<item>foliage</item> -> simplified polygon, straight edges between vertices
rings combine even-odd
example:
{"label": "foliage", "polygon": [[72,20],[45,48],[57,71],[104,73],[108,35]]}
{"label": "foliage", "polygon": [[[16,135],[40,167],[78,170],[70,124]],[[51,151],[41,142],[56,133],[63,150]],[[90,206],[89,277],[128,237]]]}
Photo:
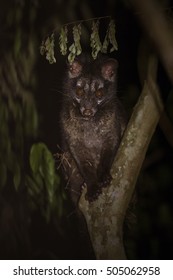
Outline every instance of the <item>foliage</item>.
{"label": "foliage", "polygon": [[[63,195],[60,196],[60,185],[59,176],[56,174],[55,169],[53,156],[44,143],[34,144],[39,134],[39,117],[34,97],[35,85],[35,75],[32,74],[36,63],[36,55],[35,51],[36,43],[35,38],[28,34],[26,39],[22,32],[23,22],[25,15],[25,6],[22,1],[19,6],[16,2],[16,6],[10,9],[7,18],[7,28],[15,30],[11,48],[10,51],[3,49],[4,56],[1,56],[0,71],[0,77],[1,81],[0,90],[0,179],[0,199],[4,197],[8,201],[13,193],[20,196],[21,194],[30,203],[26,206],[32,214],[33,211],[40,211],[43,217],[48,221],[52,213],[56,213],[58,220],[62,215],[62,211]],[[50,62],[54,56],[54,39],[53,34],[47,41],[45,51]],[[31,3],[29,19],[34,21],[36,13],[36,6]],[[31,30],[33,22],[30,22]]]}
{"label": "foliage", "polygon": [[[80,55],[82,51],[81,42],[80,44],[82,33],[82,22],[86,22],[84,21],[79,21],[79,25],[78,22],[65,24],[61,29],[59,33],[59,45],[60,51],[62,55],[68,55],[68,62],[72,63],[76,56]],[[90,21],[91,21],[90,44],[91,48],[91,52],[93,59],[96,59],[99,52],[107,53],[109,45],[111,45],[110,52],[118,50],[118,45],[115,36],[115,25],[114,20],[110,19],[110,21],[106,33],[105,38],[102,45],[100,38],[99,31],[100,20],[108,17],[104,17],[102,18],[98,18],[94,20],[92,19],[86,21]],[[55,32],[54,32],[44,40],[43,39],[42,43],[40,47],[40,51],[41,55],[46,55],[46,58],[49,62],[51,64],[56,62],[54,51],[55,41]],[[72,31],[73,37],[73,41],[68,48],[68,44],[69,40],[68,37],[69,30],[72,24],[73,26]]]}
{"label": "foliage", "polygon": [[[8,186],[10,177],[12,177],[13,186],[16,192],[20,192],[25,187],[27,190],[27,194],[31,211],[36,211],[37,207],[48,222],[51,212],[56,211],[56,216],[60,218],[62,214],[62,207],[63,199],[60,194],[59,183],[59,178],[55,171],[55,166],[53,157],[51,153],[48,149],[45,144],[41,143],[37,144],[33,144],[30,150],[30,157],[29,162],[24,162],[27,153],[26,146],[28,140],[30,139],[34,140],[38,132],[38,116],[34,100],[29,91],[24,90],[16,92],[16,95],[13,95],[5,80],[1,77],[0,111],[0,135],[3,137],[0,137],[0,190],[5,192],[5,191]],[[13,78],[14,60],[5,58],[11,71],[10,76]],[[11,79],[11,83],[16,84],[20,83],[20,81]],[[28,164],[30,166],[31,172],[27,169]],[[3,62],[1,68],[3,67]]]}
{"label": "foliage", "polygon": [[92,56],[95,60],[96,59],[99,52],[100,50],[101,52],[102,46],[99,36],[99,21],[95,21],[97,22],[93,22],[92,27],[92,31],[90,40],[90,44],[92,49]]}
{"label": "foliage", "polygon": [[[13,177],[13,182],[17,192],[21,182],[21,174],[23,167],[23,162],[25,135],[29,137],[36,135],[37,123],[37,114],[34,102],[33,103],[32,97],[27,94],[22,96],[18,95],[18,97],[12,95],[7,85],[3,79],[1,79],[1,85],[2,87],[0,97],[0,124],[1,122],[0,131],[0,135],[3,137],[0,137],[0,164],[1,168],[0,185],[1,190],[5,187],[8,178],[7,174],[11,174]],[[3,94],[3,90],[7,91]]]}
{"label": "foliage", "polygon": [[63,203],[62,194],[60,190],[60,180],[58,176],[55,171],[55,162],[51,152],[48,149],[44,143],[38,143],[32,145],[30,152],[30,159],[29,157],[31,172],[31,176],[26,175],[25,182],[27,187],[29,200],[32,209],[35,210],[38,208],[40,209],[43,216],[49,221],[52,213],[54,213],[57,219],[61,218],[63,210]]}
{"label": "foliage", "polygon": [[42,44],[42,46],[40,48],[40,52],[43,56],[45,53],[46,57],[46,58],[49,62],[51,64],[55,63],[56,61],[54,54],[54,33],[52,33],[50,37],[47,38],[44,44]]}
{"label": "foliage", "polygon": [[[115,32],[116,32],[115,28],[115,24],[113,20],[111,20],[109,24],[109,26],[106,34],[105,41],[104,41],[103,45],[103,49],[102,52],[106,52],[106,46],[108,46],[108,43],[106,43],[105,42],[110,42],[111,45],[112,43],[112,46],[110,50],[110,52],[112,52],[116,50],[118,50],[118,44],[115,38]],[[104,46],[104,44],[105,43],[105,44]]]}
{"label": "foliage", "polygon": [[70,52],[68,56],[68,61],[71,62],[73,61],[75,57],[81,54],[82,50],[80,42],[81,30],[81,25],[79,24],[80,25],[75,25],[73,28],[73,32],[74,44],[73,42],[69,48],[69,52]]}
{"label": "foliage", "polygon": [[60,52],[63,54],[61,55],[66,55],[67,53],[67,46],[68,40],[67,36],[68,32],[67,26],[63,26],[61,29],[59,38]]}

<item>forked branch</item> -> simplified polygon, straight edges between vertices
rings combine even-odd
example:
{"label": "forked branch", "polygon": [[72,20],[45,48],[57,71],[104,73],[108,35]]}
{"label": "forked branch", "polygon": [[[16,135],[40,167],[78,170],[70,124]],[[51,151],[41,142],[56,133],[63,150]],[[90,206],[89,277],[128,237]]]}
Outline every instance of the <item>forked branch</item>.
{"label": "forked branch", "polygon": [[86,190],[83,191],[79,204],[81,210],[85,217],[87,224],[89,233],[95,253],[97,259],[125,259],[126,257],[123,241],[123,224],[126,212],[144,159],[147,149],[160,117],[163,107],[158,87],[156,83],[157,64],[157,60],[154,56],[149,59],[148,75],[140,97],[134,109],[115,159],[111,171],[112,181],[109,187],[105,189],[96,201],[89,203],[85,199],[85,194]]}

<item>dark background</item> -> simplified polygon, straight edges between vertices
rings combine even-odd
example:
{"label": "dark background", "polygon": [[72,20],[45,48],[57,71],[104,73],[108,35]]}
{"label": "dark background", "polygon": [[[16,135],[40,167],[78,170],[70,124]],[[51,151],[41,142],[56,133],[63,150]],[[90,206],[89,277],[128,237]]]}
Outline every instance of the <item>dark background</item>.
{"label": "dark background", "polygon": [[[40,55],[39,48],[42,40],[56,28],[60,28],[61,25],[72,21],[110,15],[115,19],[116,27],[116,37],[119,48],[117,52],[110,55],[119,61],[118,97],[123,101],[129,117],[137,99],[140,94],[145,76],[145,66],[146,49],[150,50],[150,46],[134,12],[127,1],[117,1],[113,0],[103,1],[72,0],[66,1],[57,0],[47,1],[1,1],[0,19],[1,23],[0,33],[1,39],[0,53],[1,63],[1,103],[5,104],[9,113],[8,132],[4,129],[0,130],[1,135],[0,150],[0,174],[3,179],[3,163],[8,161],[9,155],[5,152],[2,140],[8,138],[15,156],[14,163],[20,162],[21,176],[20,186],[16,190],[13,178],[16,173],[7,168],[7,178],[0,188],[0,259],[84,259],[93,258],[92,253],[79,240],[75,216],[71,209],[70,202],[63,192],[64,184],[59,170],[57,174],[60,181],[56,195],[57,205],[52,211],[48,219],[44,213],[46,206],[41,203],[46,193],[45,189],[39,193],[39,202],[32,205],[29,201],[34,200],[33,196],[28,197],[28,186],[25,182],[25,175],[31,173],[29,163],[29,155],[32,144],[40,142],[44,142],[53,155],[58,151],[57,146],[60,140],[58,115],[61,106],[62,80],[67,58],[60,55],[57,40],[55,54],[57,63],[50,65],[46,59]],[[173,239],[173,192],[172,188],[173,180],[173,152],[171,139],[173,131],[169,129],[163,131],[162,126],[167,127],[167,123],[158,126],[149,147],[146,157],[136,188],[135,207],[132,211],[131,216],[136,216],[135,222],[126,220],[130,224],[125,226],[125,242],[128,257],[132,259],[172,259]],[[165,111],[171,124],[173,120],[173,95],[171,91],[171,86],[160,62],[159,67],[158,80],[165,106]],[[14,107],[18,106],[24,116],[21,122],[30,124],[32,119],[37,116],[37,125],[29,127],[16,136],[19,125],[17,119],[10,112],[10,96],[12,96]],[[90,30],[89,24],[84,23],[85,31],[82,40],[83,48],[90,52],[88,38]],[[171,19],[171,2],[166,1],[167,13]],[[24,112],[27,108],[31,108],[31,113],[25,116]],[[22,101],[26,96],[26,109]],[[1,127],[2,126],[6,119],[1,118]],[[104,21],[103,28],[100,32],[102,37],[104,32]],[[22,138],[22,153],[19,143]],[[16,80],[12,74],[17,73]],[[28,96],[33,97],[27,101]],[[15,71],[11,70],[14,65]]]}

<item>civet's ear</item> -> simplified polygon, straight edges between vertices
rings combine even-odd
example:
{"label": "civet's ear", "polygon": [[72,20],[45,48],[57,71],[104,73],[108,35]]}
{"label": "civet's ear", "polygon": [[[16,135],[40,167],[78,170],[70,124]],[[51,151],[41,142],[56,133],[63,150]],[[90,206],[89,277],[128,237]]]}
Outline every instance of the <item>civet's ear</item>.
{"label": "civet's ear", "polygon": [[74,60],[73,62],[69,64],[68,73],[70,78],[75,78],[79,76],[82,72],[83,67],[81,63],[77,60]]}
{"label": "civet's ear", "polygon": [[117,75],[118,61],[114,59],[109,59],[105,61],[102,65],[101,69],[101,73],[104,79],[112,82],[115,81]]}

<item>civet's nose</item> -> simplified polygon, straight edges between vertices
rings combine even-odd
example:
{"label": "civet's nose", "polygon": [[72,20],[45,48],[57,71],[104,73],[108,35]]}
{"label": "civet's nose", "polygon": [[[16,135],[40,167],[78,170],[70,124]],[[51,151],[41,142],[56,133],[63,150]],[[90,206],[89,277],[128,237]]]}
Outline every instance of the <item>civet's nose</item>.
{"label": "civet's nose", "polygon": [[84,109],[82,113],[83,115],[83,116],[87,117],[91,117],[93,115],[93,111],[90,109]]}

